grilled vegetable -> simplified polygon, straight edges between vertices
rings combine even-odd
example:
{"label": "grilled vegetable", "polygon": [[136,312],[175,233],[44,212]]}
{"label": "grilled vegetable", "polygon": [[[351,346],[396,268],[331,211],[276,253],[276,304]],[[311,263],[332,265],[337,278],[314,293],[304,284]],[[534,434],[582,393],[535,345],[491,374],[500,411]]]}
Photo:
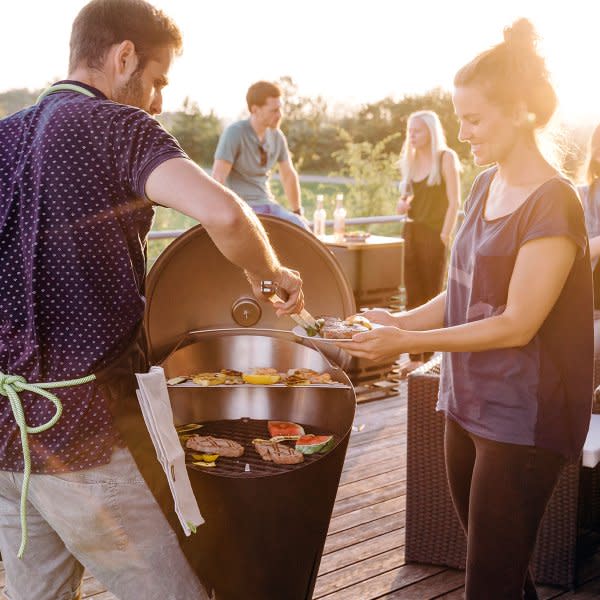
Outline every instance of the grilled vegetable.
{"label": "grilled vegetable", "polygon": [[323,327],[324,323],[324,319],[320,318],[316,319],[314,328],[313,326],[304,327],[306,332],[309,337],[312,337],[320,335],[321,328]]}
{"label": "grilled vegetable", "polygon": [[296,441],[296,450],[304,454],[313,454],[319,452],[325,452],[330,449],[333,444],[334,436],[329,436],[308,434],[303,436]]}

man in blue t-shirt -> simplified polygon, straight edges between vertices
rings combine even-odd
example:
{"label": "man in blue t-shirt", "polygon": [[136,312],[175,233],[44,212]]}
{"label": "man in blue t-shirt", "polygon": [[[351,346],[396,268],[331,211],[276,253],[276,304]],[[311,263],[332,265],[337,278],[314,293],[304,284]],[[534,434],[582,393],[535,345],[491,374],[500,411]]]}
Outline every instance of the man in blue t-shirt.
{"label": "man in blue t-shirt", "polygon": [[[204,174],[185,154],[175,139],[150,116],[161,112],[163,93],[172,59],[181,49],[181,33],[169,18],[143,0],[93,0],[82,9],[72,26],[69,78],[49,88],[34,105],[0,121],[0,393],[0,551],[6,571],[6,593],[13,600],[49,600],[78,598],[84,566],[119,597],[149,600],[208,598],[195,573],[202,556],[194,551],[194,538],[186,541],[173,510],[173,501],[144,424],[136,398],[134,371],[148,369],[142,324],[145,302],[146,240],[156,204],[173,208],[200,221],[222,254],[245,271],[256,294],[263,279],[273,280],[289,293],[289,299],[277,307],[284,313],[298,312],[304,304],[299,274],[281,266],[258,219],[237,196]],[[53,427],[43,430],[56,411],[46,397],[22,391],[21,383],[74,380],[93,374],[97,380],[57,390],[63,413]],[[21,528],[20,498],[26,493],[29,545]],[[29,494],[23,483],[30,459]],[[28,430],[22,423],[18,403],[22,406]]]}
{"label": "man in blue t-shirt", "polygon": [[[260,80],[249,88],[246,97],[250,117],[228,126],[220,137],[216,151],[212,175],[218,181],[227,186],[247,202],[256,213],[277,216],[303,227],[307,227],[307,222],[303,217],[303,213],[298,175],[294,167],[288,150],[286,138],[279,128],[282,116],[281,105],[281,90],[276,84]],[[272,193],[269,180],[272,168],[277,162],[282,184],[287,198],[291,206],[291,212],[278,204]]]}

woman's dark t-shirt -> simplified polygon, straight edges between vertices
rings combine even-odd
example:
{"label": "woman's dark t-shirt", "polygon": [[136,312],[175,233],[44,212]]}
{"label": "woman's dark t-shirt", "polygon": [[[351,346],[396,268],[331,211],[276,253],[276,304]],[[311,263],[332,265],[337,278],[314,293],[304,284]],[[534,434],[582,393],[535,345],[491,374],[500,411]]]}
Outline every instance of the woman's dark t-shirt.
{"label": "woman's dark t-shirt", "polygon": [[481,174],[474,184],[465,208],[465,218],[452,250],[446,303],[445,326],[455,326],[501,314],[506,306],[509,285],[518,251],[524,244],[538,238],[561,236],[572,239],[578,248],[576,258],[558,299],[533,339],[526,346],[475,352],[455,352],[444,354],[438,408],[470,432],[487,439],[548,449],[572,459],[579,457],[588,429],[591,411],[593,367],[593,312],[591,266],[582,206],[575,190],[566,179],[556,177],[546,182],[530,195],[513,213],[491,220],[484,219],[485,202],[495,171],[493,167]]}

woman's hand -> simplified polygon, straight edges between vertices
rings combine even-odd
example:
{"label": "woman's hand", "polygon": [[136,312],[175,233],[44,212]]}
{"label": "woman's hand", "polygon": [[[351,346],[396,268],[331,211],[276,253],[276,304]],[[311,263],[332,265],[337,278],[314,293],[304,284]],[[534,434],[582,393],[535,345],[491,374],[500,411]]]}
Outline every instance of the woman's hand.
{"label": "woman's hand", "polygon": [[407,214],[408,211],[410,207],[410,202],[407,201],[402,199],[399,199],[397,203],[397,214],[402,215]]}
{"label": "woman's hand", "polygon": [[356,316],[361,316],[367,318],[370,322],[386,326],[398,327],[398,322],[397,318],[393,316],[390,312],[385,309],[381,308],[375,308],[360,313]]}
{"label": "woman's hand", "polygon": [[410,332],[394,327],[388,326],[384,326],[372,330],[354,335],[351,341],[345,341],[337,346],[351,355],[375,361],[379,361],[390,358],[397,358],[400,354],[413,350],[410,347],[411,337]]}

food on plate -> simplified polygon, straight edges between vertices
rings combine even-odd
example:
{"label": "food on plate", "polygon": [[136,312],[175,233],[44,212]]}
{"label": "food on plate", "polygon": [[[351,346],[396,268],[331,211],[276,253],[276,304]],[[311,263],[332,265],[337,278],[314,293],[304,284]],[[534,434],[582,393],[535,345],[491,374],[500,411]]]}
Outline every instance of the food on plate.
{"label": "food on plate", "polygon": [[326,372],[320,373],[311,369],[303,368],[296,368],[288,371],[285,383],[289,385],[303,385],[314,384],[333,383],[333,381],[330,374]]}
{"label": "food on plate", "polygon": [[302,426],[292,422],[278,421],[268,421],[268,430],[271,437],[285,436],[292,440],[292,436],[300,437],[304,435],[305,432]]}
{"label": "food on plate", "polygon": [[319,336],[322,328],[324,324],[324,318],[319,318],[315,320],[314,326],[310,325],[305,327],[304,328],[308,336],[311,337]]}
{"label": "food on plate", "polygon": [[372,324],[364,316],[356,315],[345,320],[333,318],[329,318],[324,324],[321,330],[322,337],[328,339],[351,339],[356,333],[360,333],[368,331],[372,329]]}
{"label": "food on plate", "polygon": [[371,322],[365,317],[361,315],[355,315],[345,319],[329,316],[323,316],[317,319],[314,327],[310,326],[304,328],[309,337],[320,337],[328,339],[350,339],[356,333],[367,331],[373,328]]}
{"label": "food on plate", "polygon": [[244,452],[244,447],[235,441],[223,438],[217,438],[210,436],[206,436],[192,435],[186,442],[187,447],[205,454],[217,454],[226,457],[240,457]]}
{"label": "food on plate", "polygon": [[373,329],[373,324],[367,318],[362,315],[353,315],[344,320],[345,323],[357,325],[361,325],[365,327],[370,330]]}
{"label": "food on plate", "polygon": [[369,238],[371,234],[365,231],[348,231],[343,234],[346,241],[364,241]]}
{"label": "food on plate", "polygon": [[258,385],[269,385],[277,383],[281,380],[281,374],[276,369],[269,367],[262,367],[260,368],[254,368],[251,373],[242,373],[243,381],[246,383]]}
{"label": "food on plate", "polygon": [[230,369],[221,369],[220,373],[226,376],[225,377],[224,384],[229,385],[238,385],[244,383],[243,376],[243,372]]}
{"label": "food on plate", "polygon": [[216,463],[214,462],[197,461],[193,461],[192,464],[195,466],[201,467],[208,468],[216,467]]}
{"label": "food on plate", "polygon": [[176,376],[178,377],[171,378],[167,381],[167,385],[176,385],[184,382],[190,379],[186,376]]}
{"label": "food on plate", "polygon": [[243,373],[243,380],[245,383],[257,385],[269,385],[277,383],[280,381],[281,377],[279,374],[274,375],[262,374],[249,374]]}
{"label": "food on plate", "polygon": [[304,455],[297,450],[284,444],[268,440],[255,439],[252,443],[263,460],[267,461],[271,461],[277,464],[297,464],[304,461]]}
{"label": "food on plate", "polygon": [[307,455],[321,452],[325,452],[330,449],[333,444],[334,438],[332,435],[327,436],[323,435],[319,435],[307,434],[298,439],[296,442],[295,448],[300,452]]}
{"label": "food on plate", "polygon": [[191,376],[192,381],[196,384],[204,387],[224,384],[226,379],[226,375],[221,372],[205,372],[201,373],[198,373]]}

